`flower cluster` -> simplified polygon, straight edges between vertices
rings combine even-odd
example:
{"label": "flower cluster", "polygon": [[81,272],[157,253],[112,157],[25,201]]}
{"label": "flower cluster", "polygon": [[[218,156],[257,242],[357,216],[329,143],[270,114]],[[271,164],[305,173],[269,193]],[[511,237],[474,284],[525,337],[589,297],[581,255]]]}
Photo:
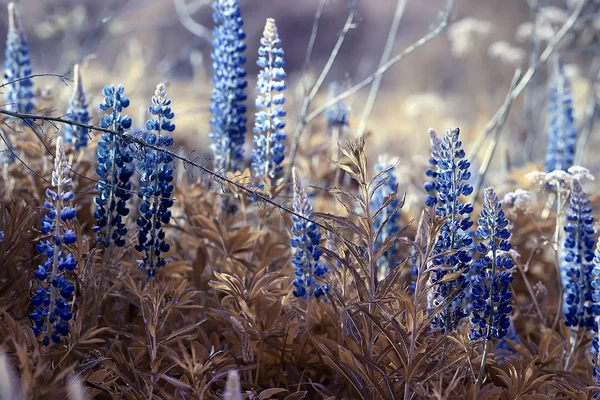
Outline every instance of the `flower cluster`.
{"label": "flower cluster", "polygon": [[548,143],[545,160],[545,171],[550,172],[556,170],[566,170],[573,165],[576,149],[577,131],[574,125],[571,85],[570,80],[566,74],[562,63],[559,59],[557,63],[557,70],[550,91],[548,113],[550,119],[549,124],[549,134]]}
{"label": "flower cluster", "polygon": [[27,38],[23,29],[14,3],[12,1],[8,6],[9,23],[6,44],[4,68],[5,81],[6,85],[5,96],[8,110],[21,113],[31,113],[34,108],[34,98],[32,72],[29,54],[29,50]]}
{"label": "flower cluster", "polygon": [[135,248],[144,255],[139,266],[142,270],[147,271],[148,277],[154,277],[156,273],[155,268],[165,266],[166,262],[161,255],[169,251],[170,247],[166,241],[162,225],[169,223],[171,216],[169,209],[173,204],[172,196],[173,188],[173,157],[159,149],[173,146],[173,139],[166,133],[175,131],[175,125],[169,121],[175,116],[170,107],[171,101],[166,98],[166,89],[164,83],[159,83],[152,99],[152,104],[149,108],[149,113],[156,117],[147,121],[146,128],[149,133],[143,141],[156,148],[145,148],[143,153],[139,160],[139,166],[141,170],[141,180],[142,184],[140,196],[142,202],[139,208],[140,215],[136,222],[139,227],[138,242]]}
{"label": "flower cluster", "polygon": [[[292,238],[290,242],[292,248],[296,249],[292,261],[296,269],[295,274],[296,277],[293,283],[295,287],[293,294],[297,297],[307,298],[309,296],[314,296],[318,298],[328,292],[329,288],[328,284],[322,282],[328,271],[327,266],[319,262],[321,251],[316,247],[319,245],[321,238],[317,225],[292,214],[293,227],[292,225]],[[294,199],[293,208],[296,213],[309,219],[312,219],[312,207],[309,201],[298,172],[294,167],[293,172],[293,187]]]}
{"label": "flower cluster", "polygon": [[[596,313],[595,322],[593,328],[595,332],[592,342],[591,353],[592,351],[592,359],[594,367],[593,371],[593,375],[595,379],[596,385],[600,385],[600,318],[598,310],[596,309]],[[593,292],[592,293],[592,301],[596,304],[600,304],[600,241],[599,241],[594,252],[593,267],[591,274],[592,280],[591,284]]]}
{"label": "flower cluster", "polygon": [[67,163],[62,138],[58,137],[56,144],[55,166],[52,176],[52,185],[54,189],[46,189],[47,198],[44,202],[44,207],[47,211],[41,222],[41,233],[48,238],[40,241],[36,246],[37,251],[46,257],[46,261],[38,267],[34,274],[38,282],[37,288],[31,300],[33,310],[30,314],[33,330],[36,336],[42,336],[42,343],[47,346],[51,340],[56,343],[60,343],[61,337],[69,334],[69,322],[72,318],[71,307],[72,298],[75,288],[73,282],[67,276],[76,269],[77,263],[68,247],[76,242],[77,238],[73,230],[68,227],[76,219],[76,210],[70,205],[75,195],[71,189],[72,180],[68,177],[70,172]]}
{"label": "flower cluster", "polygon": [[477,244],[476,250],[483,255],[472,265],[473,272],[471,280],[471,296],[472,308],[470,321],[473,325],[469,336],[471,340],[483,339],[488,340],[499,339],[505,337],[510,326],[510,314],[512,310],[510,303],[512,293],[509,286],[512,279],[511,271],[514,263],[508,253],[512,248],[508,241],[510,234],[507,228],[508,222],[494,189],[490,187],[485,189],[483,208],[480,214],[476,235],[481,241]]}
{"label": "flower cluster", "polygon": [[[97,158],[98,167],[96,171],[99,176],[99,181],[96,186],[99,194],[93,199],[97,207],[94,215],[97,221],[97,225],[93,227],[94,232],[98,232],[98,239],[106,248],[112,243],[118,247],[123,247],[126,241],[122,238],[128,233],[124,219],[129,213],[127,202],[131,196],[131,184],[130,179],[134,171],[131,165],[133,157],[127,142],[119,135],[106,132],[98,143]],[[121,113],[129,104],[129,99],[123,95],[124,87],[120,84],[116,90],[112,85],[103,88],[104,101],[99,107],[104,111],[111,110],[110,114],[105,114],[100,121],[100,127],[109,129],[124,135],[125,129],[131,128],[131,119]]]}
{"label": "flower cluster", "polygon": [[593,236],[594,232],[592,211],[589,199],[578,179],[573,179],[568,210],[566,216],[567,222],[564,228],[566,233],[562,247],[561,279],[563,283],[563,310],[566,325],[575,328],[580,327],[586,329],[594,328],[595,317],[598,313],[600,306],[594,305],[592,283],[592,271],[594,267],[594,241]]}
{"label": "flower cluster", "polygon": [[[340,101],[335,104],[327,108],[325,112],[325,117],[327,124],[330,128],[340,128],[349,125],[348,114],[348,110],[343,101]],[[328,92],[329,100],[332,100],[340,94],[340,85],[336,82],[332,82],[329,86]]]}
{"label": "flower cluster", "polygon": [[[74,90],[71,98],[69,101],[69,106],[65,118],[76,123],[87,124],[90,119],[86,98],[81,79],[81,75],[79,66],[77,63],[74,68]],[[89,130],[79,126],[65,125],[63,135],[65,143],[73,143],[76,150],[87,146]]]}
{"label": "flower cluster", "polygon": [[267,176],[274,180],[282,173],[285,148],[285,140],[286,136],[283,131],[285,124],[283,119],[287,113],[283,107],[285,100],[283,93],[286,87],[283,55],[284,51],[280,48],[281,44],[274,19],[268,18],[260,42],[259,55],[257,63],[259,67],[263,68],[258,75],[257,86],[258,95],[256,99],[256,107],[259,111],[256,114],[254,130],[255,134],[252,167],[255,177],[262,178]]}
{"label": "flower cluster", "polygon": [[[373,213],[377,213],[374,218],[373,229],[374,232],[380,232],[375,241],[374,250],[376,251],[383,245],[387,238],[396,235],[400,232],[400,212],[401,200],[397,197],[384,207],[383,206],[389,196],[397,192],[397,179],[395,171],[395,167],[397,163],[396,159],[388,160],[384,157],[380,157],[379,161],[375,166],[376,177],[374,181],[375,186],[381,184],[375,191],[371,202],[371,206]],[[388,275],[389,271],[394,265],[397,253],[397,245],[394,243],[390,248],[381,255],[377,261],[378,267],[378,274],[381,280]],[[378,213],[376,212],[382,207],[384,208]],[[385,183],[381,183],[384,179]]]}
{"label": "flower cluster", "polygon": [[[436,191],[436,196],[427,197],[427,205],[435,207],[436,215],[441,218],[446,218],[433,252],[433,270],[430,277],[433,288],[428,296],[428,309],[431,314],[442,305],[447,304],[433,319],[432,326],[445,332],[454,330],[462,318],[466,316],[462,303],[468,283],[467,277],[471,261],[471,250],[473,239],[470,230],[473,223],[470,219],[470,213],[474,210],[469,202],[461,203],[460,198],[471,194],[473,189],[468,182],[470,175],[469,169],[470,165],[469,161],[464,159],[465,155],[459,136],[459,128],[447,130],[444,137],[439,146],[432,146],[432,155],[431,164],[436,166],[436,170],[427,174],[434,179],[433,183],[427,184],[425,189]],[[462,271],[457,278],[446,282],[442,281],[445,275]]]}
{"label": "flower cluster", "polygon": [[211,54],[213,60],[212,69],[213,75],[212,79],[213,87],[210,109],[211,113],[210,123],[212,130],[209,136],[213,140],[212,148],[214,155],[214,163],[215,169],[237,169],[243,160],[243,146],[245,141],[246,123],[245,89],[247,85],[244,65],[246,60],[243,54],[246,48],[244,42],[245,34],[242,28],[243,24],[238,0],[216,0],[213,5],[214,9],[213,18],[216,25],[213,31],[213,50]]}

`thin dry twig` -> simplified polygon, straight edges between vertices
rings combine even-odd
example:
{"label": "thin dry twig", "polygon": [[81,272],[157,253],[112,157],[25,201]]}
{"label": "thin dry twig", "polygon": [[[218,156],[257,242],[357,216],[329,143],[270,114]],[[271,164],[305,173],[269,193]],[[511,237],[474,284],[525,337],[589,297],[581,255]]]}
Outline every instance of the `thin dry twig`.
{"label": "thin dry twig", "polygon": [[[120,136],[126,141],[133,144],[162,152],[169,155],[175,159],[179,160],[185,164],[197,168],[204,173],[209,175],[218,182],[224,183],[233,186],[247,194],[276,208],[284,212],[316,225],[325,230],[329,230],[326,226],[314,220],[302,215],[283,205],[276,202],[269,197],[264,195],[253,189],[249,188],[237,181],[229,178],[193,160],[187,158],[177,153],[145,142],[128,134],[124,134],[113,130],[71,121],[58,117],[43,115],[18,113],[6,110],[0,109],[0,114],[6,115],[24,120],[39,120],[81,127],[86,129]],[[20,161],[25,165],[27,163]]]}
{"label": "thin dry twig", "polygon": [[[408,0],[398,0],[395,11],[386,42],[378,67],[379,69],[388,62],[395,43],[397,34],[400,24],[400,22],[404,14]],[[356,132],[356,136],[361,136],[365,130],[374,107],[377,95],[384,75],[380,75],[375,78],[371,87],[362,117]]]}
{"label": "thin dry twig", "polygon": [[[355,25],[354,20],[357,12],[358,0],[352,0],[348,16],[336,43],[330,55],[326,64],[314,85],[308,95],[304,94],[298,123],[294,134],[294,138],[290,150],[290,154],[288,166],[284,178],[284,183],[289,181],[297,152],[301,135],[308,122],[306,116],[309,110],[310,104],[320,89],[331,69],[338,55],[348,33]],[[315,21],[312,31],[316,37],[316,25],[322,13],[322,8],[325,6],[323,2],[315,17]],[[311,33],[311,40],[309,43],[309,54],[312,53],[312,47],[314,46],[313,37]],[[306,77],[306,70],[304,75]]]}
{"label": "thin dry twig", "polygon": [[494,154],[497,147],[502,130],[503,127],[513,102],[511,98],[511,95],[521,75],[521,70],[517,69],[515,72],[511,81],[510,87],[504,103],[501,109],[503,110],[500,120],[496,125],[496,131],[488,150],[478,172],[476,181],[473,186],[472,202],[474,203],[477,201],[479,193],[492,160]]}
{"label": "thin dry twig", "polygon": [[[562,40],[573,27],[577,21],[587,3],[587,0],[581,0],[567,21],[563,25],[553,38],[549,42],[535,64],[529,67],[511,93],[509,97],[511,102],[515,100],[520,95],[530,82],[540,67],[545,65],[550,56],[554,53],[555,49]],[[484,129],[483,133],[478,137],[468,157],[471,161],[478,153],[486,139],[503,116],[504,108],[501,106],[490,120]]]}

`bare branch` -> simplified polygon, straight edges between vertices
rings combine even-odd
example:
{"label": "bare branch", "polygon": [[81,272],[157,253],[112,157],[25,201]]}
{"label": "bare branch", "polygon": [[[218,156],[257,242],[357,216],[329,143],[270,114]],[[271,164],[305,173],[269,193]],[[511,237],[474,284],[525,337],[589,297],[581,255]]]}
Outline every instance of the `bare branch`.
{"label": "bare branch", "polygon": [[190,10],[190,9],[184,2],[184,0],[173,0],[174,5],[178,16],[181,23],[188,31],[195,35],[208,41],[212,41],[212,34],[210,30],[204,26],[198,23],[192,18],[191,14],[208,2],[201,2],[198,4],[194,5],[194,10]]}
{"label": "bare branch", "polygon": [[[407,5],[408,0],[398,0],[395,11],[386,42],[378,67],[381,68],[389,59],[395,43],[399,25]],[[374,107],[377,95],[384,75],[380,75],[373,81],[361,120],[356,131],[356,136],[361,136],[364,132]]]}
{"label": "bare branch", "polygon": [[[534,65],[530,66],[517,85],[510,94],[510,102],[514,101],[522,92],[527,86],[539,68],[544,65],[553,53],[560,42],[573,27],[581,14],[588,1],[586,0],[581,0],[569,18],[548,44]],[[478,138],[469,154],[468,158],[472,161],[479,151],[484,142],[503,116],[503,106],[493,116],[484,129],[484,132]]]}
{"label": "bare branch", "polygon": [[329,101],[309,114],[306,118],[305,123],[309,123],[330,107],[347,98],[373,82],[378,77],[386,73],[389,69],[407,56],[433,39],[440,35],[447,26],[449,22],[450,15],[454,5],[454,0],[447,0],[445,9],[438,25],[432,31],[421,38],[408,47],[403,51],[391,59],[384,65],[365,79]]}
{"label": "bare branch", "polygon": [[521,75],[521,70],[517,69],[513,76],[509,90],[504,102],[501,108],[502,112],[501,117],[496,125],[496,132],[486,154],[485,158],[481,165],[474,185],[473,186],[472,203],[477,202],[478,195],[484,180],[500,138],[501,132],[513,102],[511,95],[518,82]]}
{"label": "bare branch", "polygon": [[[290,152],[289,161],[284,178],[284,182],[289,181],[294,164],[301,135],[307,123],[306,117],[311,102],[317,94],[329,72],[345,40],[347,34],[350,29],[354,27],[354,20],[357,10],[358,0],[352,0],[347,19],[330,56],[323,70],[308,95],[304,95],[299,118]],[[325,5],[322,2],[315,18],[317,24],[317,14],[320,20],[320,14]],[[309,51],[312,52],[312,45],[314,44],[309,42]],[[313,32],[316,36],[316,27],[313,23]],[[313,39],[311,35],[311,41]]]}
{"label": "bare branch", "polygon": [[[238,181],[228,178],[222,174],[218,173],[195,161],[187,158],[177,153],[158,146],[149,144],[127,133],[122,133],[108,129],[86,124],[71,121],[58,117],[45,115],[27,114],[0,109],[0,113],[11,117],[18,118],[24,121],[46,121],[54,123],[66,124],[83,128],[93,131],[101,132],[119,136],[128,143],[158,151],[169,155],[175,159],[179,160],[186,165],[192,166],[209,175],[218,182],[227,184],[233,186],[247,194],[282,211],[314,224],[325,230],[329,230],[326,226],[312,219],[297,213],[293,210],[278,203],[266,196],[253,189],[247,187]],[[50,150],[47,151],[52,154]]]}

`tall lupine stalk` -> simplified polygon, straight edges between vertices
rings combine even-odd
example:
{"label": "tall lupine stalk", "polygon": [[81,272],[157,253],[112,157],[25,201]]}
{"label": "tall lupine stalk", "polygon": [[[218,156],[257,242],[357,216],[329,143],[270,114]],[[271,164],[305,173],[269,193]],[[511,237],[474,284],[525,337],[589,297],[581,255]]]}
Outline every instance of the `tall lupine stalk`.
{"label": "tall lupine stalk", "polygon": [[76,269],[77,263],[72,254],[69,246],[77,241],[77,237],[71,228],[76,216],[76,211],[71,205],[74,195],[71,189],[72,180],[69,176],[70,171],[67,164],[62,138],[58,137],[56,143],[55,166],[52,175],[52,189],[46,189],[47,200],[43,204],[48,213],[42,218],[41,233],[47,238],[40,241],[36,246],[37,251],[47,257],[46,261],[38,267],[34,273],[37,280],[37,288],[31,300],[33,310],[30,315],[33,330],[36,336],[42,336],[42,343],[47,346],[51,340],[56,343],[60,343],[61,337],[70,334],[69,322],[72,318],[71,306],[73,294],[75,289],[74,283],[68,279],[68,275]]}
{"label": "tall lupine stalk", "polygon": [[[374,215],[374,220],[373,231],[378,233],[374,246],[375,252],[385,243],[386,238],[396,235],[400,232],[400,221],[401,213],[400,208],[402,199],[397,197],[388,204],[382,211],[375,215],[375,214],[384,204],[390,195],[397,192],[398,186],[395,170],[397,159],[388,160],[385,156],[379,158],[378,162],[375,166],[375,174],[386,172],[375,180],[375,184],[379,185],[375,191],[371,203],[371,208]],[[395,242],[390,248],[381,255],[377,261],[378,271],[378,280],[380,281],[384,279],[394,265],[397,255],[398,247]]]}
{"label": "tall lupine stalk", "polygon": [[246,48],[244,42],[245,34],[242,28],[243,24],[238,0],[216,0],[213,5],[213,18],[216,25],[213,31],[214,38],[212,56],[213,88],[210,107],[211,115],[210,123],[212,130],[209,136],[213,142],[211,147],[214,154],[214,165],[215,169],[235,170],[241,167],[243,160],[243,146],[245,141],[246,123],[246,107],[244,103],[246,99],[246,73],[244,66],[246,59],[243,54]]}
{"label": "tall lupine stalk", "polygon": [[[598,241],[594,254],[593,267],[591,274],[592,280],[591,284],[592,288],[592,300],[595,305],[596,316],[593,327],[594,335],[592,342],[591,350],[593,366],[593,375],[596,385],[600,386],[600,312],[599,308],[600,300],[600,241]],[[594,398],[599,398],[600,394],[597,394]]]}
{"label": "tall lupine stalk", "polygon": [[170,107],[171,101],[166,98],[166,89],[164,83],[159,83],[152,99],[152,104],[149,108],[149,113],[156,117],[147,121],[146,128],[150,133],[143,139],[150,145],[156,146],[156,149],[144,148],[139,161],[142,187],[140,197],[142,201],[139,209],[140,215],[136,223],[140,228],[136,250],[142,253],[143,257],[139,264],[140,269],[146,271],[150,278],[155,276],[157,267],[162,267],[167,264],[161,254],[168,252],[170,248],[165,239],[165,233],[161,226],[169,223],[171,216],[170,208],[173,204],[172,196],[173,188],[173,157],[159,149],[172,147],[174,140],[167,135],[175,130],[175,125],[169,121],[175,116]]}
{"label": "tall lupine stalk", "polygon": [[[69,101],[68,109],[65,118],[71,121],[82,124],[88,124],[90,119],[86,98],[81,78],[80,66],[77,63],[74,68],[74,88],[73,93]],[[89,129],[78,126],[68,125],[68,124],[64,126],[63,136],[65,143],[73,144],[75,149],[80,149],[87,146],[88,140]]]}
{"label": "tall lupine stalk", "polygon": [[257,90],[259,94],[256,100],[256,107],[259,111],[256,114],[254,129],[255,134],[252,167],[255,178],[261,178],[268,177],[272,180],[277,179],[283,170],[282,164],[285,154],[285,140],[286,136],[283,130],[285,123],[283,119],[287,113],[283,107],[285,100],[283,92],[286,88],[285,78],[286,74],[284,68],[284,51],[280,48],[281,44],[274,19],[269,18],[266,22],[261,43],[257,65],[263,69],[259,73],[257,83]]}
{"label": "tall lupine stalk", "polygon": [[563,311],[566,325],[574,329],[586,331],[593,328],[599,306],[595,305],[593,300],[592,275],[594,256],[594,234],[592,210],[589,199],[578,179],[573,179],[571,192],[564,230],[566,234],[562,246],[563,255],[560,267],[564,290],[563,295]]}
{"label": "tall lupine stalk", "polygon": [[4,68],[5,82],[6,86],[4,90],[5,99],[7,103],[6,108],[10,111],[21,113],[31,113],[34,108],[34,98],[32,72],[29,54],[28,40],[22,26],[14,2],[8,3],[8,14],[9,20],[6,44]]}
{"label": "tall lupine stalk", "polygon": [[[4,86],[3,91],[7,110],[15,112],[26,113],[31,113],[35,107],[31,63],[30,63],[28,43],[25,33],[23,29],[14,2],[8,3],[8,30],[6,42],[4,69]],[[4,140],[0,140],[0,165],[6,166],[12,164],[15,159],[12,141],[10,135],[5,133],[3,136]]]}
{"label": "tall lupine stalk", "polygon": [[549,132],[548,143],[545,160],[545,171],[550,172],[557,170],[563,170],[565,171],[573,165],[576,151],[577,133],[575,126],[573,115],[573,109],[571,87],[571,83],[564,70],[563,63],[558,59],[555,75],[552,84],[549,96],[548,117],[549,115]]}
{"label": "tall lupine stalk", "polygon": [[[295,249],[292,261],[294,265],[296,278],[293,283],[296,289],[293,292],[294,296],[309,299],[313,297],[319,298],[329,291],[329,285],[322,280],[326,277],[328,270],[327,266],[319,262],[321,251],[316,247],[320,244],[321,235],[318,230],[318,226],[313,223],[294,215],[291,216],[293,223],[292,230],[291,247]],[[309,219],[313,219],[312,212],[312,208],[305,191],[299,174],[297,170],[293,167],[293,208],[296,213]]]}
{"label": "tall lupine stalk", "polygon": [[476,250],[483,255],[473,265],[470,300],[472,304],[470,319],[472,326],[469,338],[474,341],[484,339],[484,351],[476,384],[480,384],[487,358],[489,342],[505,337],[510,326],[510,314],[512,310],[510,299],[512,295],[509,285],[513,278],[511,274],[513,263],[508,253],[512,247],[508,241],[510,234],[507,228],[508,222],[494,189],[490,187],[485,189],[483,207],[478,220],[476,235],[481,241],[477,244]]}
{"label": "tall lupine stalk", "polygon": [[[470,219],[470,213],[474,210],[470,203],[460,201],[461,197],[469,197],[473,190],[468,182],[470,175],[469,169],[470,163],[465,158],[465,152],[462,148],[462,143],[459,139],[459,128],[447,130],[443,139],[437,148],[432,153],[431,163],[437,167],[434,173],[429,173],[434,179],[434,183],[426,185],[426,189],[435,191],[436,195],[429,196],[426,200],[426,205],[434,207],[436,215],[440,218],[446,218],[432,255],[434,269],[431,273],[430,279],[433,287],[428,296],[428,311],[432,313],[436,312],[440,306],[445,305],[435,316],[432,321],[432,326],[444,332],[452,332],[466,315],[462,303],[468,283],[467,277],[471,262],[471,251],[473,240],[469,230],[473,223]],[[442,280],[450,273],[459,273],[457,277],[446,282]]]}
{"label": "tall lupine stalk", "polygon": [[[125,245],[124,236],[128,233],[124,219],[129,213],[127,202],[131,197],[131,184],[130,179],[134,172],[131,165],[133,158],[127,142],[119,135],[106,132],[98,143],[97,158],[98,165],[96,171],[99,176],[99,181],[96,186],[99,194],[93,199],[97,207],[94,215],[98,224],[92,228],[98,235],[98,240],[105,248],[104,261],[108,262],[110,258],[110,249],[111,243],[120,248]],[[100,126],[122,134],[131,127],[131,118],[121,113],[129,104],[129,99],[123,95],[124,87],[120,84],[116,90],[111,84],[103,89],[104,101],[100,106],[101,110],[112,112],[103,116],[100,121]]]}

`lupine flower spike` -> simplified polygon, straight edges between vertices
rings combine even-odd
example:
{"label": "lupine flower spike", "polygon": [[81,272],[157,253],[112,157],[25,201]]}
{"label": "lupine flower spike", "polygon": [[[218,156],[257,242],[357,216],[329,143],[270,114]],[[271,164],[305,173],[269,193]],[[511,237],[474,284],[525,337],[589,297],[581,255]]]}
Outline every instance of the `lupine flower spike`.
{"label": "lupine flower spike", "polygon": [[[92,228],[98,235],[98,239],[106,248],[105,258],[108,262],[108,247],[113,244],[120,248],[125,245],[124,236],[128,233],[124,219],[129,213],[127,202],[131,196],[131,184],[130,179],[134,171],[131,165],[133,158],[127,142],[120,135],[105,133],[98,144],[97,157],[98,166],[96,171],[99,176],[99,181],[96,187],[99,193],[94,199],[97,208],[94,214],[98,224]],[[99,107],[104,111],[111,110],[110,114],[105,114],[100,121],[100,126],[124,134],[125,130],[131,128],[131,119],[121,113],[129,104],[129,99],[123,95],[124,88],[121,84],[116,89],[111,85],[103,88],[104,101]]]}
{"label": "lupine flower spike", "polygon": [[[593,268],[591,273],[592,283],[591,282],[592,290],[592,300],[595,305],[594,308],[595,319],[593,329],[594,335],[591,348],[593,368],[593,374],[596,385],[600,386],[600,308],[599,303],[600,305],[600,242],[599,240],[595,250],[593,262]],[[597,399],[600,395],[596,395]]]}
{"label": "lupine flower spike", "polygon": [[[71,121],[84,124],[89,123],[90,118],[85,93],[83,88],[79,63],[74,66],[74,88],[72,96],[69,101],[69,106],[65,118]],[[68,125],[68,124],[64,126],[64,133],[63,135],[65,143],[74,144],[75,149],[80,149],[87,146],[89,130],[78,126]]]}
{"label": "lupine flower spike", "polygon": [[[469,167],[470,163],[465,158],[465,152],[462,148],[462,143],[459,139],[459,128],[448,129],[441,143],[432,145],[432,158],[430,163],[436,167],[435,172],[427,174],[434,179],[434,183],[426,185],[426,189],[434,191],[436,195],[428,197],[426,201],[428,206],[435,207],[435,212],[438,217],[447,219],[443,227],[432,254],[434,258],[433,267],[441,267],[452,266],[451,270],[445,269],[440,269],[432,271],[430,278],[433,287],[428,296],[428,310],[431,314],[442,305],[447,304],[433,319],[432,326],[444,332],[452,331],[466,315],[462,303],[468,283],[467,277],[471,261],[471,251],[473,240],[470,230],[473,223],[470,219],[470,213],[474,210],[469,202],[461,202],[459,198],[469,196],[473,190],[468,181],[470,177]],[[439,282],[450,273],[454,273],[462,271],[457,278],[446,282]],[[453,300],[449,302],[451,296]]]}
{"label": "lupine flower spike", "polygon": [[175,125],[169,121],[175,116],[170,107],[171,101],[166,98],[166,89],[164,83],[159,83],[152,99],[152,104],[149,108],[149,113],[156,117],[147,121],[146,128],[149,132],[145,139],[147,144],[158,147],[155,149],[146,148],[140,160],[142,186],[140,195],[142,202],[139,209],[140,213],[137,223],[139,227],[138,242],[135,249],[143,254],[142,258],[139,262],[140,269],[145,270],[150,278],[154,277],[156,273],[156,268],[165,266],[166,262],[162,255],[169,251],[170,247],[165,239],[165,233],[161,226],[169,223],[171,215],[169,208],[173,205],[172,195],[173,189],[173,157],[157,149],[172,147],[174,140],[167,135],[175,130]]}
{"label": "lupine flower spike", "polygon": [[8,5],[8,14],[9,20],[6,44],[4,68],[5,82],[6,86],[5,91],[6,106],[8,110],[21,113],[31,113],[34,108],[34,98],[32,72],[29,54],[28,41],[22,26],[14,3],[10,2]]}
{"label": "lupine flower spike", "polygon": [[595,325],[595,317],[600,307],[593,302],[592,273],[594,266],[594,234],[592,210],[589,199],[578,179],[573,179],[572,188],[568,210],[566,215],[565,236],[562,248],[563,254],[561,266],[561,278],[563,282],[563,311],[566,325],[572,328],[592,329]]}
{"label": "lupine flower spike", "polygon": [[259,67],[263,68],[258,75],[257,90],[259,94],[256,100],[256,106],[257,110],[254,129],[255,134],[252,167],[255,178],[263,178],[267,176],[273,180],[279,177],[283,169],[282,164],[284,157],[286,136],[283,131],[285,124],[283,119],[287,113],[283,107],[285,100],[283,93],[286,87],[283,55],[284,55],[274,19],[270,18],[266,21],[257,63]]}
{"label": "lupine flower spike", "polygon": [[[375,174],[385,173],[375,180],[376,185],[384,179],[387,181],[376,189],[371,202],[372,211],[375,213],[381,208],[388,197],[397,191],[397,180],[395,169],[398,159],[393,159],[389,160],[383,155],[375,166]],[[376,251],[384,244],[387,238],[400,233],[400,219],[401,215],[400,211],[401,199],[397,197],[375,216],[373,228],[374,232],[381,230],[381,232],[376,239],[374,249]],[[395,243],[389,250],[385,251],[377,261],[378,269],[378,280],[384,279],[394,265],[398,248]]]}
{"label": "lupine flower spike", "polygon": [[508,253],[511,248],[509,241],[510,233],[507,228],[508,222],[494,189],[490,187],[485,189],[483,208],[480,214],[476,235],[481,241],[477,244],[476,249],[482,256],[473,265],[473,276],[471,282],[471,294],[472,309],[470,319],[472,326],[471,332],[469,336],[471,340],[477,340],[481,338],[488,341],[505,337],[510,326],[510,314],[512,310],[510,299],[512,295],[509,285],[513,278],[511,274],[513,263]]}
{"label": "lupine flower spike", "polygon": [[38,267],[34,274],[38,282],[36,290],[31,300],[33,310],[30,315],[33,330],[36,336],[40,336],[44,345],[48,345],[51,340],[56,343],[60,343],[62,336],[69,335],[69,322],[72,318],[71,306],[75,285],[67,278],[76,268],[77,264],[68,246],[78,241],[74,231],[69,228],[72,224],[76,217],[76,211],[71,205],[74,195],[71,189],[72,181],[69,174],[62,138],[58,136],[56,144],[55,166],[52,176],[52,189],[47,189],[44,204],[47,214],[42,218],[41,233],[47,237],[36,245],[37,251],[46,257],[46,261]]}
{"label": "lupine flower spike", "polygon": [[[293,226],[292,231],[291,247],[295,249],[292,261],[296,270],[295,273],[296,278],[293,283],[295,287],[293,294],[297,297],[307,298],[311,296],[318,298],[322,296],[329,291],[329,285],[323,282],[328,272],[327,266],[319,262],[321,251],[317,248],[321,238],[317,225],[313,223],[292,215]],[[293,167],[293,193],[294,201],[293,206],[295,213],[303,216],[312,220],[312,208],[305,191],[299,174],[297,170]]]}
{"label": "lupine flower spike", "polygon": [[577,131],[574,124],[571,84],[569,77],[565,74],[563,63],[558,59],[556,71],[549,95],[548,115],[550,119],[549,124],[549,133],[547,150],[545,160],[545,171],[550,172],[557,170],[561,170],[565,171],[573,165],[576,151]]}
{"label": "lupine flower spike", "polygon": [[213,86],[210,109],[211,113],[210,123],[212,130],[209,136],[213,140],[212,148],[214,155],[214,169],[223,169],[234,170],[239,169],[243,160],[243,146],[245,141],[246,121],[245,90],[247,85],[244,65],[247,59],[242,55],[246,48],[244,42],[245,34],[242,28],[243,24],[238,0],[216,0],[213,5],[214,12],[213,17],[216,26],[213,31],[212,71],[213,75],[212,80]]}

